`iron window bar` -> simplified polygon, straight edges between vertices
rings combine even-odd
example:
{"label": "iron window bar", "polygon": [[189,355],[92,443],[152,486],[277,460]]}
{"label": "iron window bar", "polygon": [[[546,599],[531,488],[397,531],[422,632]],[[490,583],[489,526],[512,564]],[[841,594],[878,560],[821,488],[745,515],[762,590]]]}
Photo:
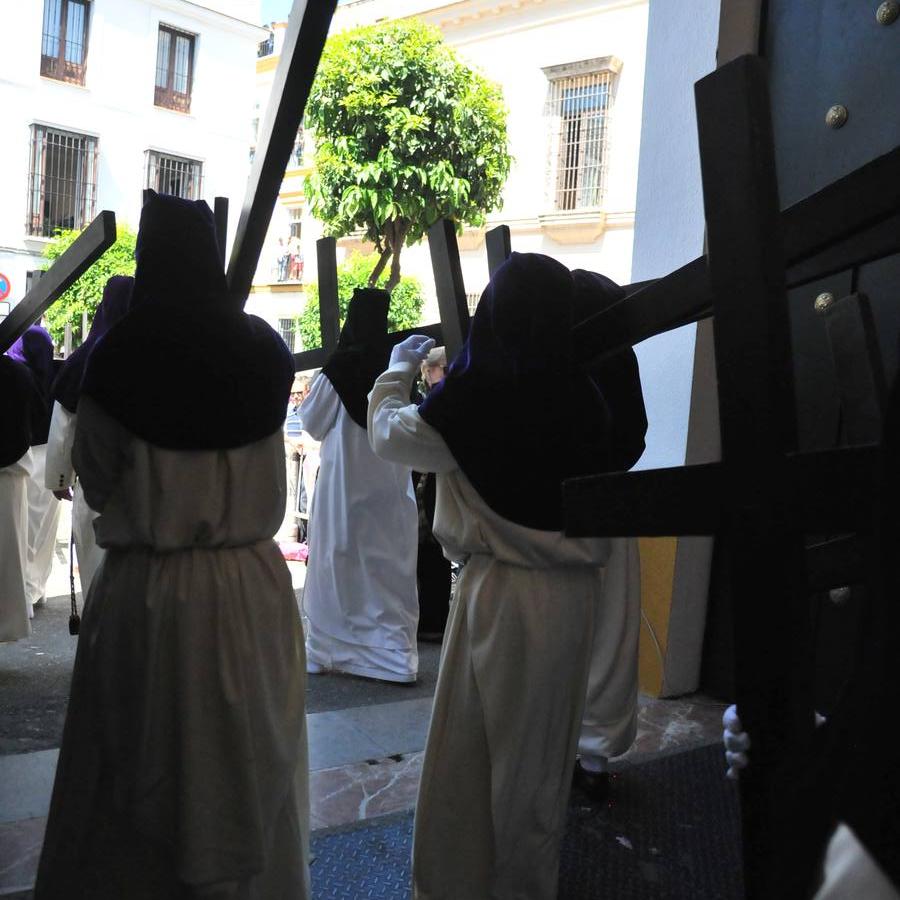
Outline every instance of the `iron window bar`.
{"label": "iron window bar", "polygon": [[202,195],[202,163],[199,161],[163,153],[149,149],[146,154],[146,170],[145,187],[153,189],[158,193],[170,195],[190,200],[200,199]]}
{"label": "iron window bar", "polygon": [[54,129],[41,125],[32,125],[32,135],[26,221],[26,233],[32,236],[51,237],[60,230],[80,229],[93,219],[96,212],[98,141],[95,137]]}

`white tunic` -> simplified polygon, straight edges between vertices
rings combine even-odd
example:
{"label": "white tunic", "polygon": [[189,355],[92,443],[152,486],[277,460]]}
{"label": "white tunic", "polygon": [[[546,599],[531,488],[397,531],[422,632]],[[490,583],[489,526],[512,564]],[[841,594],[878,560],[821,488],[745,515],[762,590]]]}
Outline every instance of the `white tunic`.
{"label": "white tunic", "polygon": [[91,582],[103,558],[104,551],[96,542],[93,523],[97,515],[86,502],[80,482],[76,480],[72,459],[72,453],[77,417],[56,401],[53,408],[46,452],[45,485],[50,491],[74,487],[73,495],[72,522],[82,596],[86,597]]}
{"label": "white tunic", "polygon": [[46,444],[32,447],[33,465],[27,484],[28,522],[28,555],[26,569],[26,594],[31,607],[43,597],[51,573],[61,509],[58,500],[45,486]]}
{"label": "white tunic", "polygon": [[302,406],[304,430],[320,442],[320,468],[310,517],[308,570],[304,593],[309,671],[336,670],[367,677],[402,682],[415,681],[418,669],[416,633],[419,612],[416,586],[417,510],[409,467],[380,459],[370,449],[366,431],[352,420],[327,376],[318,376]]}
{"label": "white tunic", "polygon": [[286,494],[282,432],[232,451],[165,451],[133,436],[86,397],[81,398],[73,458],[89,504],[99,511],[95,533],[107,553],[85,604],[69,704],[35,898],[143,898],[216,896],[236,900],[294,900],[307,898],[308,776],[305,724],[305,667],[302,628],[287,568],[272,537],[282,518]]}
{"label": "white tunic", "polygon": [[13,464],[0,469],[0,642],[17,640],[28,636],[31,632],[30,618],[31,606],[26,597],[25,581],[28,552],[28,518],[27,485],[33,465],[32,453],[29,449],[20,459]]}
{"label": "white tunic", "polygon": [[[447,629],[417,804],[413,858],[414,896],[420,900],[490,897],[494,900],[551,900],[556,897],[559,851],[596,634],[608,618],[616,624],[626,615],[624,589],[634,576],[633,555],[624,539],[570,539],[561,533],[531,529],[506,520],[487,506],[459,468],[439,433],[423,421],[408,399],[415,366],[400,362],[378,378],[369,399],[369,436],[376,453],[419,470],[438,472],[434,532],[449,559],[468,560],[459,581]],[[606,708],[596,719],[626,734],[633,716],[636,684],[632,677],[609,678],[605,691],[597,679],[593,689]],[[623,560],[621,577],[604,581],[602,568],[613,555]]]}

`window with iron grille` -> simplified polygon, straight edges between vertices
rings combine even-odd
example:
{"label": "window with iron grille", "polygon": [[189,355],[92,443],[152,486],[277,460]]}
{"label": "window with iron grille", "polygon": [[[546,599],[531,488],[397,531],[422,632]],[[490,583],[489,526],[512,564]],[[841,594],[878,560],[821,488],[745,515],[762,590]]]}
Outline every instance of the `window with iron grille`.
{"label": "window with iron grille", "polygon": [[612,57],[544,69],[549,81],[545,111],[550,139],[548,167],[548,200],[552,209],[562,211],[600,207],[603,203],[606,183],[609,118],[614,80],[621,64]]}
{"label": "window with iron grille", "polygon": [[466,298],[468,310],[470,315],[474,315],[477,306],[481,296],[481,294],[477,292],[467,293]]}
{"label": "window with iron grille", "polygon": [[195,36],[161,24],[159,29],[155,85],[154,105],[186,113],[190,113]]}
{"label": "window with iron grille", "polygon": [[200,199],[202,191],[202,163],[198,161],[165,154],[156,151],[148,150],[146,154],[146,170],[145,187],[150,188],[161,194],[166,194],[192,200]]}
{"label": "window with iron grille", "polygon": [[84,227],[94,218],[96,205],[98,140],[94,137],[59,130],[40,125],[33,125],[28,187],[26,231],[29,235],[51,237],[60,229],[79,229]]}
{"label": "window with iron grille", "polygon": [[42,39],[41,75],[76,84],[84,84],[90,9],[89,0],[44,0]]}
{"label": "window with iron grille", "polygon": [[295,321],[291,318],[278,318],[278,330],[282,338],[290,351],[294,352],[295,330]]}

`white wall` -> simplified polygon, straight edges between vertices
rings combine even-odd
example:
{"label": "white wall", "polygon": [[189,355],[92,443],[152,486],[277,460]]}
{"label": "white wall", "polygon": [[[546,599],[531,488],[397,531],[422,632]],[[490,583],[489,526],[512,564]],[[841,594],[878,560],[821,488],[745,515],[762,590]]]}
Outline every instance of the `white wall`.
{"label": "white wall", "polygon": [[[693,89],[694,83],[715,68],[715,54],[718,35],[719,0],[651,0],[648,39],[632,274],[634,282],[661,276],[703,254],[704,220]],[[637,347],[650,426],[646,449],[638,468],[684,465],[687,436],[696,325],[691,325],[646,341]]]}
{"label": "white wall", "polygon": [[[258,0],[207,0],[206,7],[180,0],[93,0],[85,86],[70,85],[39,76],[43,3],[38,1],[0,3],[0,103],[7,128],[0,152],[0,269],[13,279],[13,300],[22,299],[25,271],[40,266],[40,253],[46,241],[25,238],[26,187],[33,122],[99,137],[98,209],[114,209],[119,221],[137,227],[147,149],[154,149],[203,161],[203,197],[211,202],[215,195],[225,195],[232,201],[231,231],[235,226],[249,173],[247,121],[252,117],[256,46],[265,33],[256,26],[205,8],[214,6],[258,16]],[[154,82],[158,27],[161,22],[197,34],[191,112],[187,115],[154,107]]]}

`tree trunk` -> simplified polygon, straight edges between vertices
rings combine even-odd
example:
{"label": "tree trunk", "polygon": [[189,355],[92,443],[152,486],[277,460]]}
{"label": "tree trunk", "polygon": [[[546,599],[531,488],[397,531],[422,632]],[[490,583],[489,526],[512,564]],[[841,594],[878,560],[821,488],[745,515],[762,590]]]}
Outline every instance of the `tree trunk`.
{"label": "tree trunk", "polygon": [[392,254],[390,276],[386,286],[389,293],[396,287],[400,280],[401,275],[400,262],[401,253],[405,242],[405,238],[408,231],[408,225],[397,220],[393,231]]}
{"label": "tree trunk", "polygon": [[390,241],[386,239],[384,248],[381,252],[379,259],[368,281],[368,287],[372,288],[377,286],[377,282],[383,271],[392,253]]}

